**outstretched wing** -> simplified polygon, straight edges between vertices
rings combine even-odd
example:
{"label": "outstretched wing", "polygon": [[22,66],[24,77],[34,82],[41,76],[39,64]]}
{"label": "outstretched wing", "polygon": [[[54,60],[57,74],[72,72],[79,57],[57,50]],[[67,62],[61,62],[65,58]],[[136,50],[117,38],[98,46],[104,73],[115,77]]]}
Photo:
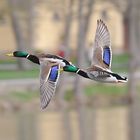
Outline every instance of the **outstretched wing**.
{"label": "outstretched wing", "polygon": [[111,47],[110,34],[107,27],[103,21],[101,20],[97,20],[97,27],[95,37],[93,48],[93,56],[92,65],[97,65],[103,68],[107,69],[111,69],[111,65],[112,57]]}
{"label": "outstretched wing", "polygon": [[57,83],[60,73],[59,74],[60,65],[56,63],[55,63],[52,65],[48,64],[50,63],[46,64],[42,63],[41,65],[40,74],[40,96],[41,104],[41,108],[44,109],[46,108],[55,92],[56,87]]}

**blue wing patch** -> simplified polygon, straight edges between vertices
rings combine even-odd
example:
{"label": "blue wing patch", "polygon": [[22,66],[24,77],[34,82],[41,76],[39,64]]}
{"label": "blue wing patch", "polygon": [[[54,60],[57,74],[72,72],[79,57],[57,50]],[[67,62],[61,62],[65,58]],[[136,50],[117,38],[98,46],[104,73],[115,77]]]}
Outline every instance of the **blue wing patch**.
{"label": "blue wing patch", "polygon": [[105,64],[109,66],[110,64],[111,55],[110,48],[106,46],[105,48],[104,46],[103,53],[103,60]]}
{"label": "blue wing patch", "polygon": [[57,80],[59,66],[57,65],[53,66],[51,68],[50,74],[48,79],[51,81],[56,82],[56,78]]}

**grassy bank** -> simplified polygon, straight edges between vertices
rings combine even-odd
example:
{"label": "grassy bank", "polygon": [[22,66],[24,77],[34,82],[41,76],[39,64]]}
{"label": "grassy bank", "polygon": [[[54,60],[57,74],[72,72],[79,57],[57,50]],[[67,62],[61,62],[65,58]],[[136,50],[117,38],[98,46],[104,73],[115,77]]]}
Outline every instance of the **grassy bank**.
{"label": "grassy bank", "polygon": [[35,69],[31,70],[26,70],[22,71],[14,70],[16,71],[12,70],[0,70],[0,80],[5,79],[14,79],[29,78],[35,78],[39,77],[39,69]]}

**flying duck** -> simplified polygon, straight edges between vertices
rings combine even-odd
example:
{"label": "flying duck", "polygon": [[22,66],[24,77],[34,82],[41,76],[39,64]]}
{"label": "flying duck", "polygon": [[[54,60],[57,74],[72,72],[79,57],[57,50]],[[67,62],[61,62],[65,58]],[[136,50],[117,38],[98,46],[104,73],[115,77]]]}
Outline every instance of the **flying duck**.
{"label": "flying duck", "polygon": [[44,109],[47,107],[51,99],[55,92],[57,83],[60,75],[60,72],[64,66],[69,65],[71,65],[71,62],[69,62],[63,58],[59,56],[55,55],[47,54],[42,54],[36,55],[28,54],[27,52],[19,51],[15,51],[15,52],[8,54],[7,55],[7,56],[11,56],[16,57],[25,58],[39,65],[40,65],[40,92],[41,108]]}
{"label": "flying duck", "polygon": [[63,67],[64,71],[72,72],[77,73],[77,74],[86,78],[100,82],[111,83],[119,83],[119,82],[123,83],[128,81],[127,77],[120,76],[120,75],[111,71],[112,53],[111,49],[111,45],[110,34],[108,29],[104,22],[101,20],[97,20],[97,26],[94,43],[93,46],[93,55],[91,65],[90,67],[84,70],[81,69],[75,66],[75,67],[72,65],[67,65]]}

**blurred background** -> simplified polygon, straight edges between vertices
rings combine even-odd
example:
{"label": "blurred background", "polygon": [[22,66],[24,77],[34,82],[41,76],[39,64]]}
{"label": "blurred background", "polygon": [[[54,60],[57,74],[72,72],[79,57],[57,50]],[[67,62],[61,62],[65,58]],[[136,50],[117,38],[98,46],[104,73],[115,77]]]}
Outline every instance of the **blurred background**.
{"label": "blurred background", "polygon": [[[140,83],[139,55],[140,51],[140,0],[66,0],[0,0],[0,140],[140,140],[140,101],[139,97]],[[56,93],[49,105],[45,110],[41,110],[40,106],[39,91],[39,66],[26,60],[6,57],[5,54],[17,50],[22,50],[34,54],[40,52],[50,53],[60,55],[81,68],[85,68],[90,65],[90,61],[92,56],[92,47],[94,40],[95,32],[97,25],[97,19],[102,19],[107,25],[111,35],[113,55],[112,70],[128,77],[129,81],[125,84],[102,84],[82,78],[74,74],[63,73],[60,77]]]}

